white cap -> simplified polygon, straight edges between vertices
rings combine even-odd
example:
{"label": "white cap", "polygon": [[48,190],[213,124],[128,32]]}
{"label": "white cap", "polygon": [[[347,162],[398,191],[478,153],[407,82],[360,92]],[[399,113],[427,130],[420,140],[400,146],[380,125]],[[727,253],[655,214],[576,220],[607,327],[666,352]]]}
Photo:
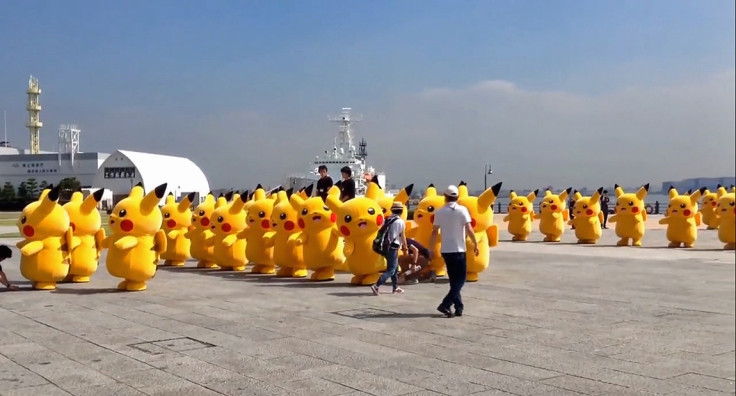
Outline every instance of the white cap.
{"label": "white cap", "polygon": [[445,190],[444,194],[445,196],[456,197],[458,196],[458,188],[454,185],[449,185],[447,189]]}

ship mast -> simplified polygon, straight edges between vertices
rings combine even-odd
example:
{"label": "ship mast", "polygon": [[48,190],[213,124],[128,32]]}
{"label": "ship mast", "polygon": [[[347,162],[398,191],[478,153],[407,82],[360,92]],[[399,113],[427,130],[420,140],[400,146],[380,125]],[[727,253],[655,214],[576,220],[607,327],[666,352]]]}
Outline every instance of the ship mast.
{"label": "ship mast", "polygon": [[361,119],[351,116],[351,108],[342,108],[342,112],[340,116],[334,116],[328,117],[330,122],[335,122],[340,124],[338,134],[335,139],[334,154],[336,158],[350,158],[353,154],[355,150],[353,145],[352,126],[355,123],[361,121]]}

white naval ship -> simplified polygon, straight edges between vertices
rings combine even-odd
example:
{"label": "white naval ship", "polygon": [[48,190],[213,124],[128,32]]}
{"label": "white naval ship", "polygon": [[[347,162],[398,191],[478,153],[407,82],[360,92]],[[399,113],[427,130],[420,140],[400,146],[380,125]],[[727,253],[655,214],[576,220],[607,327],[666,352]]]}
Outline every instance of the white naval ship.
{"label": "white naval ship", "polygon": [[351,114],[352,108],[342,108],[342,113],[338,116],[328,117],[329,121],[339,123],[338,132],[334,139],[333,147],[316,156],[307,172],[303,174],[291,174],[282,186],[287,189],[292,187],[295,191],[312,183],[316,183],[319,178],[318,169],[319,165],[326,165],[332,178],[335,183],[341,179],[340,169],[345,166],[351,167],[352,175],[356,185],[356,196],[365,195],[367,184],[372,178],[377,178],[379,186],[386,189],[386,175],[382,172],[377,172],[373,167],[366,164],[367,146],[365,139],[361,139],[357,149],[353,142],[353,124],[360,121],[360,117],[353,117]]}

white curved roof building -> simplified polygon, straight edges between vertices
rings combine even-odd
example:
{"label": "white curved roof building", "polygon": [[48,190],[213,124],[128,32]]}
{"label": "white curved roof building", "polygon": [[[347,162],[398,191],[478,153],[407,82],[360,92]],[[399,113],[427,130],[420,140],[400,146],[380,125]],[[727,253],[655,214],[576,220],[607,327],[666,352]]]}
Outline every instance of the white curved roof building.
{"label": "white curved roof building", "polygon": [[122,150],[117,150],[108,156],[99,168],[93,182],[94,188],[104,188],[112,191],[113,199],[113,204],[127,196],[131,188],[141,181],[145,191],[149,192],[160,184],[167,183],[167,190],[161,201],[162,205],[170,191],[177,199],[192,192],[197,193],[198,198],[195,198],[195,202],[201,202],[210,190],[207,178],[198,166],[187,158],[162,155]]}

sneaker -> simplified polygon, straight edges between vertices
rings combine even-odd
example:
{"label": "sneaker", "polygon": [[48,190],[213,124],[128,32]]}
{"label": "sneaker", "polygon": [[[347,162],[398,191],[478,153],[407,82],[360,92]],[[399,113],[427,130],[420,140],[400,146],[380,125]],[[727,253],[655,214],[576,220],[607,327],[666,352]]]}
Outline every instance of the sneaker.
{"label": "sneaker", "polygon": [[433,271],[431,271],[430,274],[430,282],[435,283],[437,277],[435,272]]}
{"label": "sneaker", "polygon": [[399,294],[404,293],[404,290],[400,288],[395,288],[397,289],[393,290],[393,294]]}
{"label": "sneaker", "polygon": [[456,310],[454,314],[454,316],[459,317],[461,317],[462,316],[462,312],[464,311],[461,310]]}
{"label": "sneaker", "polygon": [[370,287],[374,295],[378,296],[379,295],[379,291],[377,286],[375,285],[371,285],[371,287]]}
{"label": "sneaker", "polygon": [[437,307],[437,310],[445,315],[449,318],[451,318],[453,315],[449,308],[445,308],[440,305],[440,306]]}
{"label": "sneaker", "polygon": [[418,284],[419,282],[420,281],[416,278],[409,278],[411,279],[407,279],[405,283],[408,284]]}

